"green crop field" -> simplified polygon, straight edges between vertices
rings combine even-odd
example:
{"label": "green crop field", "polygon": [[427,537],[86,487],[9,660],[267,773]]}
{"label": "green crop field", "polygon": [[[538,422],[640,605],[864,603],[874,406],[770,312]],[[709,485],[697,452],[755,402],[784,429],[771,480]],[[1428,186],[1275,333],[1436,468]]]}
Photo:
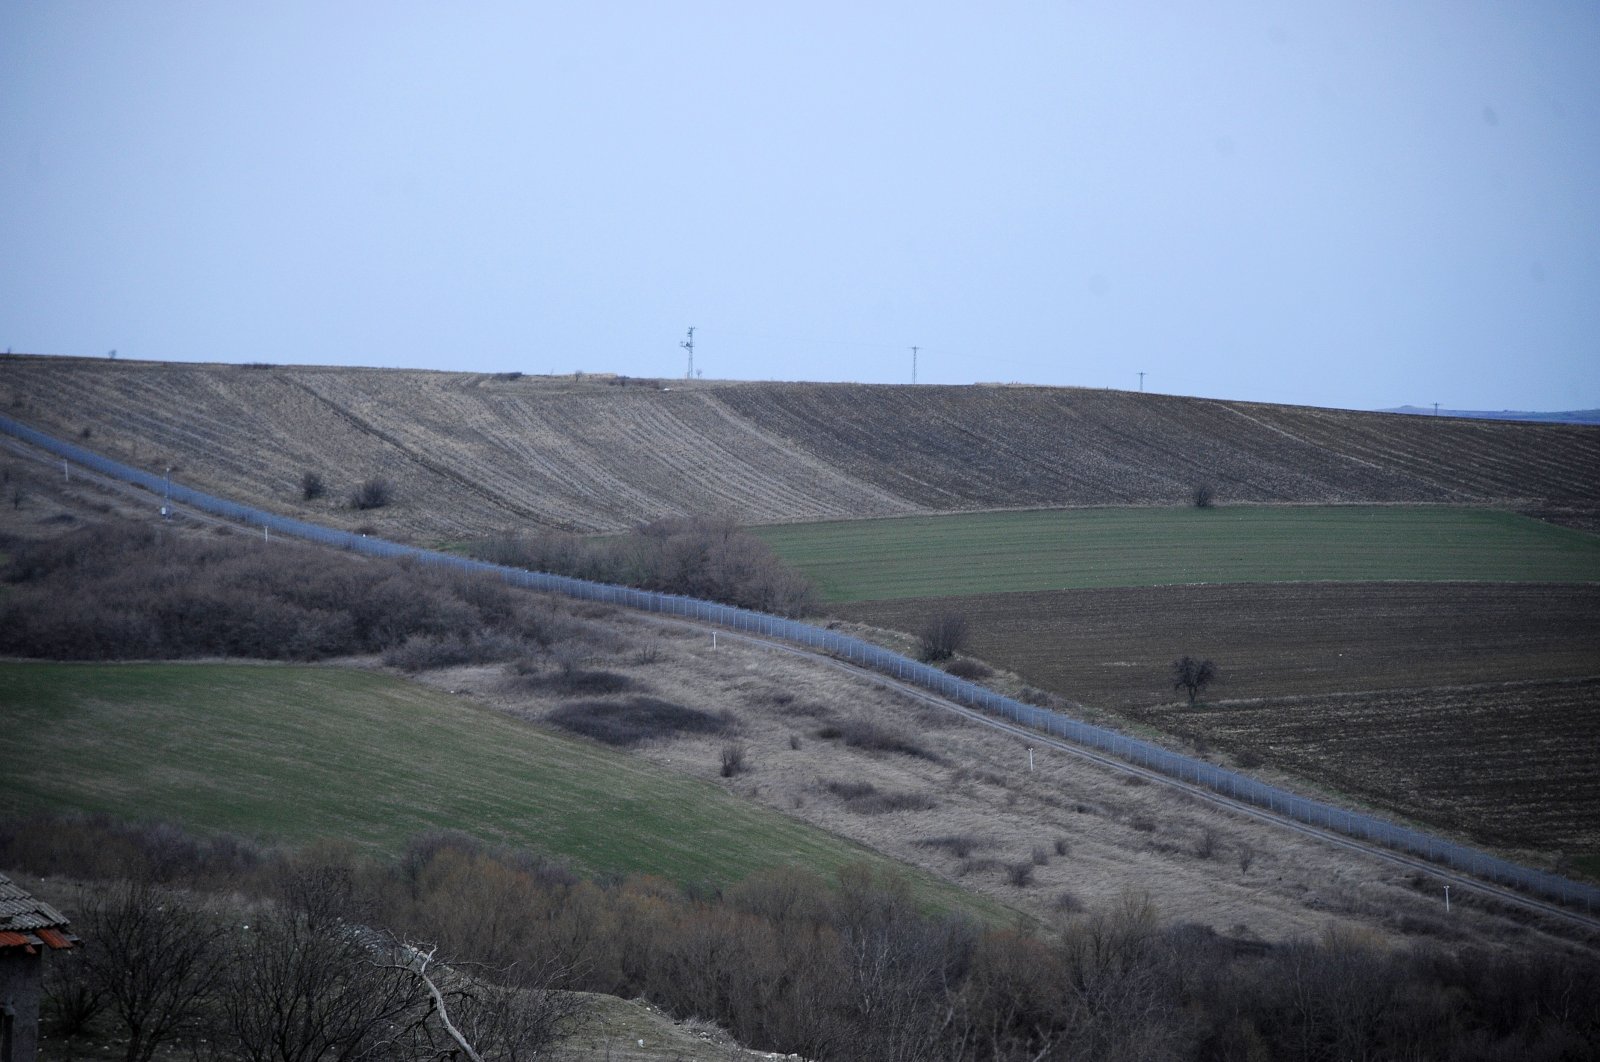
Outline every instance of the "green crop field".
{"label": "green crop field", "polygon": [[[0,790],[0,810],[12,812],[43,808],[101,811],[128,818],[166,818],[196,828],[295,842],[330,836],[393,853],[418,831],[453,828],[496,842],[566,857],[590,873],[650,873],[681,882],[731,883],[761,868],[797,863],[825,873],[855,861],[892,865],[868,850],[696,781],[586,742],[569,739],[452,696],[377,673],[329,668],[219,664],[122,664],[0,663],[0,713],[14,742]],[[999,906],[894,863],[930,907],[962,907],[986,917],[1000,916]]]}
{"label": "green crop field", "polygon": [[1502,511],[1418,506],[1344,506],[1284,507],[1230,506],[1217,508],[1116,508],[983,513],[775,526],[756,529],[783,560],[811,576],[825,600],[838,602],[1044,590],[1207,583],[1418,580],[1423,581],[1600,582],[1600,537]]}

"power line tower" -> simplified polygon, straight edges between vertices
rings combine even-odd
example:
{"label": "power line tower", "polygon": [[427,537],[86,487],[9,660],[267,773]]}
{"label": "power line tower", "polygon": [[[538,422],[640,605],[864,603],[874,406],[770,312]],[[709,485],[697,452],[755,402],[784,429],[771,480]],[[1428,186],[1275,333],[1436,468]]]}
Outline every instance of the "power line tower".
{"label": "power line tower", "polygon": [[688,328],[686,341],[680,341],[680,346],[684,348],[688,351],[688,361],[685,380],[694,378],[694,336],[695,328],[692,326]]}
{"label": "power line tower", "polygon": [[917,382],[917,357],[920,348],[917,346],[912,346],[911,349],[913,354],[912,367],[912,379],[911,381],[914,386]]}

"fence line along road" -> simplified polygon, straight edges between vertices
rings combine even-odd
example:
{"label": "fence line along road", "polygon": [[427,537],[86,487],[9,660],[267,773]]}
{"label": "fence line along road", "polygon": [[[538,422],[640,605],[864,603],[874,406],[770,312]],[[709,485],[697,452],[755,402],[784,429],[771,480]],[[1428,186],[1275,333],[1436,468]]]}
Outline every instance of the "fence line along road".
{"label": "fence line along road", "polygon": [[961,704],[1296,820],[1360,840],[1403,851],[1495,883],[1518,888],[1593,913],[1600,909],[1600,888],[1526,866],[1424,832],[1293,793],[1244,775],[1051,710],[1023,703],[860,639],[799,621],[704,600],[498,565],[312,524],[212,496],[53,437],[0,414],[0,430],[58,456],[111,477],[142,486],[160,497],[269,531],[378,557],[410,557],[426,564],[494,575],[513,585],[650,612],[698,620],[757,635],[801,644],[906,681]]}

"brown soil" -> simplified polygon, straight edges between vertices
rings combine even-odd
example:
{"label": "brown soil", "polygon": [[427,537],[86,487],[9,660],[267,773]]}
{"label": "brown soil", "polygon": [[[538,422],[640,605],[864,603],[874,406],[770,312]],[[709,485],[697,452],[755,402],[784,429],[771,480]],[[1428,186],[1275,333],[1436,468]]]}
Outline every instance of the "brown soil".
{"label": "brown soil", "polygon": [[[968,616],[974,654],[1081,705],[1087,715],[1152,727],[1176,737],[1180,748],[1206,748],[1288,771],[1315,787],[1343,794],[1467,841],[1546,861],[1600,851],[1600,782],[1594,753],[1600,722],[1600,585],[1383,583],[1171,587],[1049,592],[834,606],[840,615],[879,627],[914,630],[926,615],[953,608]],[[1205,691],[1200,706],[1190,710],[1170,684],[1170,662],[1184,653],[1217,661],[1223,680]]]}

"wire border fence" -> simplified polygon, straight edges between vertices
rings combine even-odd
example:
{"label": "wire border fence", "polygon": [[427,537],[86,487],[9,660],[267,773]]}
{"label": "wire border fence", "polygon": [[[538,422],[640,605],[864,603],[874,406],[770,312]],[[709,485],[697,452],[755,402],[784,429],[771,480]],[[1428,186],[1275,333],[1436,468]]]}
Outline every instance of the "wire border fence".
{"label": "wire border fence", "polygon": [[513,585],[643,611],[713,623],[732,630],[800,644],[915,685],[963,705],[1316,827],[1404,852],[1498,884],[1514,887],[1593,913],[1600,905],[1600,888],[1526,866],[1417,830],[1290,792],[1247,776],[1051,710],[1021,702],[863,640],[796,620],[699,599],[499,565],[313,524],[215,497],[108,458],[0,415],[0,430],[83,467],[149,489],[154,495],[271,532],[378,557],[409,557],[426,564],[494,575]]}

